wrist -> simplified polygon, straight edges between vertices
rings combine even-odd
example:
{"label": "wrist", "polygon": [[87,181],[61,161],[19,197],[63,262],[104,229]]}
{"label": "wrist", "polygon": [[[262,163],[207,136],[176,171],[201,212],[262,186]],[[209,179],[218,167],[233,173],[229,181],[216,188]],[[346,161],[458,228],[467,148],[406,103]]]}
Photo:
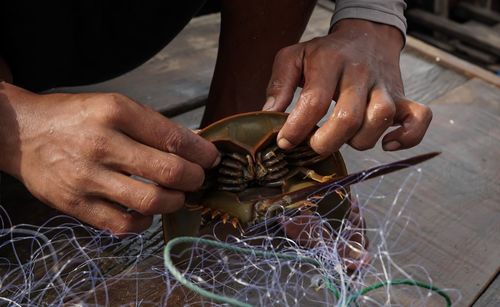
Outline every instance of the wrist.
{"label": "wrist", "polygon": [[388,50],[397,51],[395,52],[400,53],[405,44],[405,38],[402,32],[397,28],[391,25],[360,19],[343,19],[334,24],[330,30],[329,35],[335,35],[341,32],[343,36],[347,35],[350,40],[365,39],[374,42]]}
{"label": "wrist", "polygon": [[18,178],[20,178],[20,161],[22,153],[20,149],[21,138],[20,136],[22,128],[20,124],[24,121],[23,116],[26,102],[33,98],[34,94],[17,87],[4,81],[0,81],[0,170]]}
{"label": "wrist", "polygon": [[392,26],[398,29],[403,37],[403,43],[405,40],[407,25],[406,19],[404,15],[404,11],[406,8],[406,2],[403,0],[374,0],[370,1],[362,0],[337,0],[331,22],[331,27],[338,22],[345,19],[353,19],[369,21]]}

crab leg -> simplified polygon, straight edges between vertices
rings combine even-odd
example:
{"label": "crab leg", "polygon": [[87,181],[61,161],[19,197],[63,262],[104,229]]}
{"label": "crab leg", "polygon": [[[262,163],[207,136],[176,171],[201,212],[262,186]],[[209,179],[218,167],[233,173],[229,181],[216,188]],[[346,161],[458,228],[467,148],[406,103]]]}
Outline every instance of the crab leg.
{"label": "crab leg", "polygon": [[305,168],[304,167],[300,167],[296,169],[298,170],[298,172],[304,175],[304,179],[308,178],[309,179],[322,183],[329,181],[335,177],[335,174],[329,175],[324,176],[317,173],[314,170]]}
{"label": "crab leg", "polygon": [[430,152],[432,153],[425,154],[402,160],[378,166],[362,171],[338,178],[334,178],[318,184],[267,199],[259,201],[254,205],[259,214],[264,216],[266,211],[271,207],[280,206],[285,208],[293,203],[309,199],[312,195],[320,196],[330,192],[335,192],[343,189],[351,185],[373,178],[397,171],[420,163],[430,159],[440,154],[440,152]]}

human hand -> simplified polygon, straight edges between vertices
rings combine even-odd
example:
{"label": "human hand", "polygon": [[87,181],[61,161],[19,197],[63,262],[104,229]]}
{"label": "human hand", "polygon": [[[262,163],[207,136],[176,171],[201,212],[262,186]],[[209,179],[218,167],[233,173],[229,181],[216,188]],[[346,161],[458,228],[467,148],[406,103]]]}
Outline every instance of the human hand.
{"label": "human hand", "polygon": [[328,222],[313,212],[309,212],[305,211],[294,217],[290,218],[283,217],[280,223],[283,228],[285,236],[294,241],[300,246],[304,248],[313,248],[320,249],[325,248],[336,253],[347,271],[352,272],[366,266],[370,263],[371,259],[368,249],[369,241],[365,231],[366,227],[365,223],[356,200],[350,202],[350,208],[348,216],[344,219],[341,230],[334,230]]}
{"label": "human hand", "polygon": [[[21,180],[35,197],[61,211],[99,228],[106,229],[118,235],[131,232],[139,232],[150,226],[153,214],[168,213],[178,209],[184,204],[184,192],[197,190],[204,181],[204,168],[209,168],[217,163],[219,153],[213,144],[148,108],[118,94],[60,94],[36,95],[6,83],[0,83],[0,145],[1,151],[0,168]],[[128,175],[136,175],[150,180],[158,184],[150,184],[133,179]]]}
{"label": "human hand", "polygon": [[298,101],[278,135],[278,145],[284,149],[288,149],[302,142],[329,109],[332,99],[337,101],[332,114],[324,124],[315,132],[310,141],[311,146],[316,152],[323,154],[336,151],[346,142],[356,149],[363,150],[372,148],[389,127],[395,125],[399,127],[382,138],[383,149],[389,151],[408,148],[417,145],[422,139],[432,119],[431,110],[426,106],[413,101],[405,97],[399,66],[400,51],[403,45],[403,38],[399,30],[394,27],[363,20],[345,19],[336,24],[329,35],[284,48],[276,55],[272,74],[267,91],[268,100],[262,109],[272,111],[284,111],[291,102],[296,87],[303,81],[303,88]]}

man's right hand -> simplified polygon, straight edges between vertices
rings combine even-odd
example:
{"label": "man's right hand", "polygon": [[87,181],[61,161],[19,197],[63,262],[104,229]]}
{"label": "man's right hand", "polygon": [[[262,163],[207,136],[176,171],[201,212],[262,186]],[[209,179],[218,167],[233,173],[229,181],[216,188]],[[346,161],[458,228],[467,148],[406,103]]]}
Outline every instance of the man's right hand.
{"label": "man's right hand", "polygon": [[[63,212],[101,229],[107,229],[118,235],[133,232],[139,232],[149,227],[153,214],[173,212],[184,204],[184,192],[197,190],[204,181],[204,169],[212,167],[219,161],[219,154],[214,145],[185,128],[167,119],[158,113],[119,94],[59,94],[37,95],[2,81],[0,85],[0,169],[20,179],[35,197]],[[128,175],[136,175],[150,180],[158,184],[150,184],[133,179]]]}

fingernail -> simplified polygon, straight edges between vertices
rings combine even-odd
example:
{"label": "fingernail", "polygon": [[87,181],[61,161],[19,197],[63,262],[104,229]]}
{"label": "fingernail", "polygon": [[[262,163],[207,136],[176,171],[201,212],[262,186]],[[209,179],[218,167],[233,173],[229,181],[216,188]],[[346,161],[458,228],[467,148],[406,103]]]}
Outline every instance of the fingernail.
{"label": "fingernail", "polygon": [[293,146],[293,144],[291,142],[284,138],[280,138],[277,143],[280,148],[287,150],[287,149],[291,149]]}
{"label": "fingernail", "polygon": [[383,144],[383,149],[387,151],[393,151],[398,149],[402,146],[401,145],[399,142],[395,141],[390,141],[390,142]]}
{"label": "fingernail", "polygon": [[361,251],[351,248],[350,249],[350,250],[348,254],[351,259],[356,259],[356,260],[360,259],[362,254]]}
{"label": "fingernail", "polygon": [[267,111],[273,108],[275,103],[275,98],[271,96],[269,97],[268,97],[262,109],[262,110]]}
{"label": "fingernail", "polygon": [[211,167],[212,168],[216,167],[220,162],[221,161],[221,157],[220,152],[217,157]]}

